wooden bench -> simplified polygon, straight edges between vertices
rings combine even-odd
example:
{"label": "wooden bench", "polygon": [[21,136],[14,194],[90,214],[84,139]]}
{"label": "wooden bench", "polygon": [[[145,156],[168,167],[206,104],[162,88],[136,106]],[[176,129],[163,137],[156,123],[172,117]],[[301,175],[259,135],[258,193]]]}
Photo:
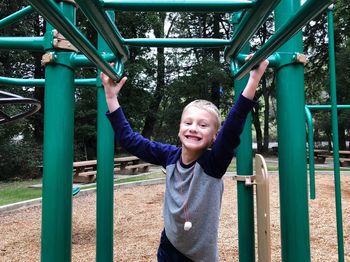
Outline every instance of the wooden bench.
{"label": "wooden bench", "polygon": [[350,165],[350,158],[345,158],[341,157],[340,159],[339,157],[339,163],[341,167],[349,167]]}
{"label": "wooden bench", "polygon": [[114,169],[117,174],[124,175],[132,175],[141,172],[146,172],[149,170],[149,166],[151,166],[151,164],[142,162],[142,160],[135,156],[128,156],[124,157],[119,157],[114,159],[115,161],[115,167]]}
{"label": "wooden bench", "polygon": [[74,171],[73,181],[76,183],[91,183],[96,181],[96,174],[97,160],[88,160],[86,161],[78,161],[73,163],[73,173]]}
{"label": "wooden bench", "polygon": [[149,167],[153,164],[147,163],[142,163],[134,165],[129,165],[125,167],[125,170],[127,170],[131,172],[131,174],[146,172],[150,171],[149,170]]}
{"label": "wooden bench", "polygon": [[76,177],[75,182],[86,183],[92,183],[96,182],[96,175],[97,171],[96,170],[92,170],[90,171],[82,172]]}

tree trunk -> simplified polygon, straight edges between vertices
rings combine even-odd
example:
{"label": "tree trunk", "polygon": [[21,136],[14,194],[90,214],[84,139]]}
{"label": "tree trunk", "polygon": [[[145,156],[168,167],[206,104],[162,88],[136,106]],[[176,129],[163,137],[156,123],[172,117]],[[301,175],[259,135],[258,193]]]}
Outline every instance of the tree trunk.
{"label": "tree trunk", "polygon": [[252,119],[255,129],[256,133],[257,151],[258,153],[262,152],[262,135],[261,126],[259,118],[259,105],[256,105],[252,111]]}
{"label": "tree trunk", "polygon": [[[144,127],[142,133],[143,137],[149,138],[153,135],[155,126],[157,119],[157,114],[162,99],[164,95],[165,83],[165,65],[164,48],[157,48],[157,83],[155,91],[151,102],[149,108],[145,121]],[[161,38],[164,37],[164,22],[166,17],[166,13],[160,13],[160,26],[154,30],[154,33],[157,38]]]}
{"label": "tree trunk", "polygon": [[266,82],[266,78],[264,77],[262,82],[263,86],[263,90],[264,104],[265,107],[264,112],[264,134],[263,141],[262,152],[267,153],[269,148],[269,120],[270,106],[269,102],[270,94],[268,90],[267,89]]}

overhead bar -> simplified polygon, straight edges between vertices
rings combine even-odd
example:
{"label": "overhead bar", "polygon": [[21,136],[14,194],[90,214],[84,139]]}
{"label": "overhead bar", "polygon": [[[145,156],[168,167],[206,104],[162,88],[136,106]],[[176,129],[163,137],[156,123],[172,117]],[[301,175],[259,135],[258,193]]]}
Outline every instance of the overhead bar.
{"label": "overhead bar", "polygon": [[304,25],[327,8],[332,2],[332,0],[309,0],[304,3],[302,7],[296,12],[294,16],[289,19],[275,34],[271,36],[269,40],[255,53],[253,57],[242,66],[234,76],[238,80],[248,73],[252,68],[274,52],[284,43],[296,33],[300,30],[303,25]]}
{"label": "overhead bar", "polygon": [[106,9],[111,9],[119,11],[156,11],[179,12],[234,12],[243,10],[254,6],[256,1],[242,0],[217,0],[219,1],[211,0],[154,0],[150,1],[144,0],[103,0],[105,1],[100,1],[102,6]]}
{"label": "overhead bar", "polygon": [[115,24],[101,7],[101,2],[98,0],[91,0],[87,1],[83,0],[75,0],[83,12],[89,20],[94,27],[100,34],[104,39],[114,54],[121,56],[124,63],[128,59],[129,53],[128,49],[124,46],[123,39]]}
{"label": "overhead bar", "polygon": [[260,0],[255,2],[255,6],[245,12],[238,25],[233,35],[230,40],[232,44],[224,50],[224,56],[226,61],[229,62],[231,57],[234,57],[250,39],[266,20],[271,13],[280,1],[281,0]]}
{"label": "overhead bar", "polygon": [[[41,87],[45,86],[45,79],[23,79],[6,77],[0,76],[0,84],[4,85],[17,86],[23,87],[24,86],[36,86]],[[91,78],[87,79],[74,79],[74,85],[77,86],[96,86],[96,78]]]}
{"label": "overhead bar", "polygon": [[19,49],[24,50],[22,49],[28,50],[39,51],[43,51],[45,42],[44,37],[0,37],[0,49]]}
{"label": "overhead bar", "polygon": [[99,68],[112,79],[115,81],[119,81],[120,76],[118,76],[116,72],[110,65],[110,64],[103,59],[96,49],[76,27],[73,23],[72,23],[62,14],[61,10],[57,7],[55,3],[50,0],[45,1],[37,0],[28,0],[34,8],[61,33],[77,48],[82,52]]}
{"label": "overhead bar", "polygon": [[18,21],[23,17],[33,12],[35,10],[30,6],[28,6],[24,8],[4,18],[0,20],[0,29],[4,28]]}
{"label": "overhead bar", "polygon": [[133,46],[158,47],[179,47],[183,48],[187,47],[210,48],[222,48],[230,44],[229,40],[217,39],[212,38],[210,39],[186,38],[134,38],[132,39],[124,39],[126,45]]}

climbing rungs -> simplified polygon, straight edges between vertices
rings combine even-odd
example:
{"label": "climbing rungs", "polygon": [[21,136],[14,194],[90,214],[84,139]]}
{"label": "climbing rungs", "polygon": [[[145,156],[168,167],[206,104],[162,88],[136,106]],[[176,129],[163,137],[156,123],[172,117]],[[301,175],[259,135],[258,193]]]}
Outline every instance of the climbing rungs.
{"label": "climbing rungs", "polygon": [[255,1],[243,0],[200,0],[151,0],[105,0],[100,2],[102,6],[107,9],[111,9],[119,11],[157,11],[180,12],[231,12],[240,11],[253,6]]}

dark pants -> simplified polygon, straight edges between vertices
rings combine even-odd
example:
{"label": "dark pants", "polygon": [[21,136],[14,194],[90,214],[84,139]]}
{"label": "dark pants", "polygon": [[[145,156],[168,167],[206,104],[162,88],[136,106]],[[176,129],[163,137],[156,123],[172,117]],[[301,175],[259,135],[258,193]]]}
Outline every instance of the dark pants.
{"label": "dark pants", "polygon": [[168,239],[165,233],[164,229],[161,234],[160,244],[158,249],[157,256],[158,262],[194,262],[186,257],[175,248]]}

